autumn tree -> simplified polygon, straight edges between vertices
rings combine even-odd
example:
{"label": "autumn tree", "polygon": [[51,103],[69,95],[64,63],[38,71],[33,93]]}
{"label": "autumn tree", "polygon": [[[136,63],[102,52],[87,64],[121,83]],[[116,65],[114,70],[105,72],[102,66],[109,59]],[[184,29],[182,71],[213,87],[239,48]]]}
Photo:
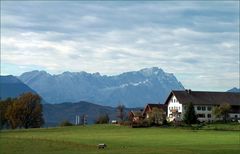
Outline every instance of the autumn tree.
{"label": "autumn tree", "polygon": [[7,100],[1,100],[0,103],[0,129],[4,128],[8,128],[9,124],[8,125],[8,120],[6,116],[6,113],[9,106],[13,103],[13,99],[9,98],[5,99]]}
{"label": "autumn tree", "polygon": [[218,118],[223,118],[223,119],[226,124],[227,120],[227,119],[229,115],[229,113],[231,109],[231,105],[227,103],[224,103],[219,106],[214,107],[213,112],[214,115]]}
{"label": "autumn tree", "polygon": [[184,115],[184,119],[183,119],[185,123],[189,125],[194,124],[197,122],[197,117],[195,112],[194,107],[192,102],[188,103],[187,106],[186,111]]}
{"label": "autumn tree", "polygon": [[158,125],[163,124],[163,123],[166,118],[166,116],[164,110],[156,107],[155,106],[149,114],[149,119],[151,124],[153,124]]}
{"label": "autumn tree", "polygon": [[18,127],[20,127],[21,123],[19,117],[20,116],[22,115],[19,113],[17,112],[19,112],[17,106],[17,98],[16,98],[8,105],[5,115],[6,117],[10,128],[14,129]]}
{"label": "autumn tree", "polygon": [[42,110],[41,99],[39,95],[30,93],[25,93],[15,100],[13,102],[8,108],[6,114],[6,116],[8,120],[11,127],[11,128],[15,129],[16,128],[37,128],[42,126],[44,122],[43,117]]}

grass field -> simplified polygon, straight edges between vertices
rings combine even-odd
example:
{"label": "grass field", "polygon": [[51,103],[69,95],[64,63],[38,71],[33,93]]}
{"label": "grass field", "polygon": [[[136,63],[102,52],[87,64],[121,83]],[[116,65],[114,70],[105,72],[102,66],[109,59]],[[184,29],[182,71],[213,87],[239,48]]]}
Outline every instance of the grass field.
{"label": "grass field", "polygon": [[[105,125],[94,125],[83,127],[81,126],[58,128],[20,130],[2,131],[0,141],[0,154],[38,154],[42,153],[47,154],[103,154],[115,154],[119,153],[126,154],[162,154],[170,153],[191,154],[212,154],[216,153],[221,154],[235,154],[240,153],[240,131],[195,130],[176,128],[131,128],[123,126]],[[105,149],[97,149],[97,143],[106,143],[108,147]]]}

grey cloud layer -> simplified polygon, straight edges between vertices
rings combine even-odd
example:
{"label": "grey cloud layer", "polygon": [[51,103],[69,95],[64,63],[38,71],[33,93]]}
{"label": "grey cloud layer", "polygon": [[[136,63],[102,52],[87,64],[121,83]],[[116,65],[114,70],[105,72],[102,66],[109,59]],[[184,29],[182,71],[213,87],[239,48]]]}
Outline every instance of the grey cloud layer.
{"label": "grey cloud layer", "polygon": [[[1,11],[2,17],[1,21],[2,39],[2,63],[5,68],[14,65],[22,71],[28,71],[33,69],[32,64],[38,68],[42,68],[53,73],[57,73],[65,71],[85,71],[94,72],[98,71],[104,74],[116,74],[121,72],[135,70],[146,67],[158,66],[169,72],[174,72],[178,78],[182,81],[185,87],[200,90],[208,89],[211,90],[223,90],[240,84],[238,80],[239,54],[239,14],[238,2],[146,2],[142,3],[130,2],[65,2],[58,3],[53,2],[3,2]],[[14,74],[10,68],[8,73]]]}

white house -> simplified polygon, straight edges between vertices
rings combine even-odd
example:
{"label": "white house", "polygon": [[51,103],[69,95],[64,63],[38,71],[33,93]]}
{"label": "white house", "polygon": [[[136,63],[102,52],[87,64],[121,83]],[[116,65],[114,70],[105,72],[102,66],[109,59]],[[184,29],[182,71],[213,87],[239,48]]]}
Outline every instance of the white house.
{"label": "white house", "polygon": [[224,92],[217,92],[197,91],[186,90],[184,91],[172,91],[165,102],[165,105],[167,105],[167,116],[170,122],[171,121],[175,120],[180,122],[183,118],[186,109],[186,105],[190,102],[192,102],[197,115],[199,121],[212,121],[217,120],[215,116],[212,113],[213,107],[218,106],[223,103],[229,103],[231,106],[231,110],[229,116],[233,119],[240,119],[240,93]]}

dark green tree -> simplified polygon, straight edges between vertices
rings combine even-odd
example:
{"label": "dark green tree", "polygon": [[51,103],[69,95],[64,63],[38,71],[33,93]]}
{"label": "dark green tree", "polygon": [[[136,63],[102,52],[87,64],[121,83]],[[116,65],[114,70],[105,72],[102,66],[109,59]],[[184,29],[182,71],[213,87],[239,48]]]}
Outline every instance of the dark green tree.
{"label": "dark green tree", "polygon": [[195,112],[194,107],[192,102],[191,102],[187,104],[186,111],[184,115],[184,119],[183,119],[185,123],[189,125],[194,124],[197,122],[197,117]]}

